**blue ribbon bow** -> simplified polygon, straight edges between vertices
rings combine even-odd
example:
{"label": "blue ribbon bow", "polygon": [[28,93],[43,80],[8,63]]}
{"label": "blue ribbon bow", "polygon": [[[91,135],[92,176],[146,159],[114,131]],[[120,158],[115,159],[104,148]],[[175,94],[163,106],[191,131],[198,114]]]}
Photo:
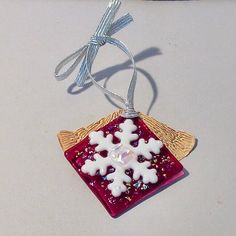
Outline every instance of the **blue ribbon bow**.
{"label": "blue ribbon bow", "polygon": [[[116,39],[111,37],[114,34],[120,30],[128,25],[133,19],[131,15],[127,14],[120,18],[114,22],[113,21],[118,10],[121,4],[120,0],[111,0],[97,28],[95,33],[87,44],[64,59],[58,64],[55,70],[55,76],[57,80],[62,80],[66,78],[74,71],[77,66],[83,58],[79,72],[76,78],[75,82],[77,86],[82,87],[91,81],[104,93],[116,99],[125,104],[126,108],[124,115],[126,117],[136,117],[138,113],[134,110],[133,103],[133,97],[137,74],[134,59],[131,53],[125,44],[120,41]],[[124,98],[110,91],[99,84],[96,81],[91,74],[92,65],[100,47],[106,44],[108,43],[116,46],[126,53],[129,57],[133,65],[134,70],[133,75],[128,91],[127,99]],[[74,60],[73,64],[64,72],[60,74],[61,69],[66,65],[72,61]]]}

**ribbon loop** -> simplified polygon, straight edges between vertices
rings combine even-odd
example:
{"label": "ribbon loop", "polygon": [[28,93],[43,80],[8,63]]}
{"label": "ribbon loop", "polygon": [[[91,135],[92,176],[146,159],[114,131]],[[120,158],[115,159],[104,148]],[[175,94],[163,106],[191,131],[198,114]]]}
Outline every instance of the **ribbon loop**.
{"label": "ribbon loop", "polygon": [[[70,55],[64,59],[56,66],[55,71],[55,75],[56,79],[60,81],[66,79],[74,70],[80,62],[86,53],[86,51],[88,47],[88,45],[86,45],[84,46]],[[73,60],[75,59],[76,57],[76,59],[72,65],[64,72],[60,74],[60,72],[62,68]]]}
{"label": "ribbon loop", "polygon": [[[134,110],[133,103],[134,88],[135,88],[137,74],[134,59],[127,46],[117,39],[110,37],[114,34],[120,30],[128,25],[133,19],[131,15],[127,14],[117,20],[113,22],[115,16],[121,4],[120,0],[111,0],[104,15],[103,16],[96,30],[95,34],[91,37],[89,42],[84,46],[61,61],[57,66],[55,70],[55,76],[57,80],[62,80],[68,77],[75,69],[83,58],[80,69],[75,81],[78,87],[82,87],[86,84],[92,81],[96,87],[97,87],[104,93],[123,103],[125,105],[126,109],[123,115],[126,117],[135,117],[139,114]],[[124,98],[110,91],[102,86],[98,83],[96,81],[91,74],[92,65],[100,47],[107,43],[116,46],[127,54],[132,62],[134,71],[133,74],[128,91],[127,99]],[[61,69],[74,60],[74,62],[64,72],[60,73]]]}

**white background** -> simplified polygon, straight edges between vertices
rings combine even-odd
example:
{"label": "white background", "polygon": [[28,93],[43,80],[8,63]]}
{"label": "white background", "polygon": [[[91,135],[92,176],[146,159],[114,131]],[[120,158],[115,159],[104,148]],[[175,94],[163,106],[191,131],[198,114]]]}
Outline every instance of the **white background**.
{"label": "white background", "polygon": [[[54,67],[64,57],[86,43],[94,31],[107,5],[107,1],[73,1],[59,0],[14,1],[0,0],[0,7],[0,168],[0,236],[71,235],[157,235],[164,236],[168,235],[197,236],[221,235],[230,236],[235,235],[235,187],[236,177],[235,162],[236,40],[236,1],[182,1],[178,2],[124,1],[118,16],[130,12],[136,21],[115,35],[129,46],[134,55],[147,50],[136,64],[151,75],[148,79],[140,73],[135,96],[136,109],[146,113],[153,98],[153,90],[150,81],[158,86],[157,98],[150,112],[151,115],[177,129],[184,130],[194,133],[198,140],[198,146],[188,157],[181,162],[189,173],[187,177],[158,194],[116,219],[112,219],[88,189],[65,159],[57,141],[56,135],[60,129],[74,130],[91,123],[117,109],[107,101],[99,90],[93,87],[77,95],[67,93],[68,86],[74,81],[75,73],[67,81],[57,82],[53,76]],[[118,50],[106,45],[101,49],[92,71],[100,71],[105,68],[125,62],[127,58]],[[119,93],[125,94],[131,71],[123,70],[114,74],[106,85]],[[116,72],[114,68],[109,72]]]}

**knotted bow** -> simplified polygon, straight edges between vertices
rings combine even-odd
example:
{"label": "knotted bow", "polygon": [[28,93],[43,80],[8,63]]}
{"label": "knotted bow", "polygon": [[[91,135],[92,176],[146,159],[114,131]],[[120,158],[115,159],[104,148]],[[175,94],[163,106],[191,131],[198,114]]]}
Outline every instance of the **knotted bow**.
{"label": "knotted bow", "polygon": [[[74,71],[77,66],[83,58],[79,72],[76,78],[75,82],[79,87],[83,87],[83,86],[91,81],[105,94],[114,98],[123,103],[126,107],[125,111],[123,115],[126,117],[135,117],[139,114],[134,110],[133,103],[134,89],[135,87],[137,74],[134,59],[131,53],[125,44],[120,41],[116,39],[111,37],[114,34],[120,30],[128,25],[133,19],[129,13],[125,15],[114,22],[113,21],[118,10],[121,4],[120,0],[111,0],[97,28],[95,33],[87,44],[64,59],[58,64],[55,70],[55,76],[57,80],[62,80],[66,78]],[[128,89],[127,100],[117,94],[114,93],[105,88],[98,83],[96,81],[91,74],[92,65],[100,47],[107,43],[108,43],[118,47],[128,55],[133,65],[134,70],[132,78]],[[74,60],[73,64],[66,69],[66,71],[60,74],[61,69],[65,66],[72,61]]]}

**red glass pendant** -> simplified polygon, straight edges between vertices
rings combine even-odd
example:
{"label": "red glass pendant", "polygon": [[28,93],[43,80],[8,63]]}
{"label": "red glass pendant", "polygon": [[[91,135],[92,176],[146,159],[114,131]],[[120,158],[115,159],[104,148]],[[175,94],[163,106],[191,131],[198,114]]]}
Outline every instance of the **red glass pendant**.
{"label": "red glass pendant", "polygon": [[98,130],[90,132],[84,139],[65,151],[65,156],[80,176],[101,202],[112,217],[116,217],[123,213],[141,201],[154,194],[163,187],[170,184],[180,177],[184,175],[183,167],[175,157],[151,130],[147,126],[142,119],[138,117],[131,119],[127,119],[119,116]]}

